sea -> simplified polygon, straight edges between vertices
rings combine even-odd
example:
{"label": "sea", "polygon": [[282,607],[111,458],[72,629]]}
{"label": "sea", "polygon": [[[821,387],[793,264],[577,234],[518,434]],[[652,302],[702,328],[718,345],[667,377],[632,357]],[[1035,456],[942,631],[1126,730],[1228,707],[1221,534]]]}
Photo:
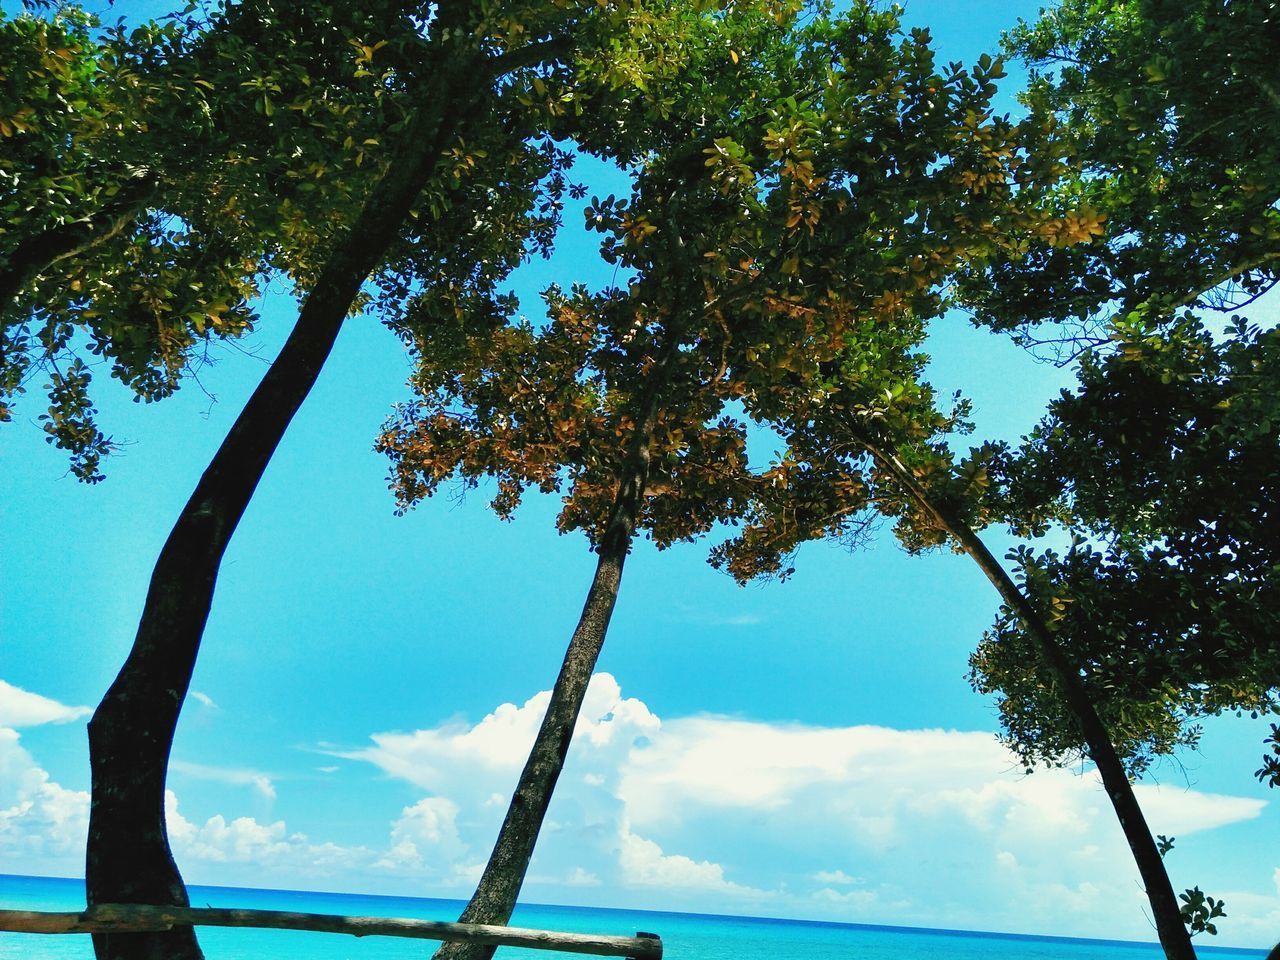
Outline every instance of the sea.
{"label": "sea", "polygon": [[[518,907],[510,925],[551,930],[629,936],[643,930],[661,935],[667,960],[945,960],[1160,960],[1162,953],[1156,944],[791,920],[529,904]],[[205,927],[198,932],[207,960],[426,960],[434,946],[428,941],[288,931]],[[255,889],[191,886],[192,905],[437,920],[456,920],[461,901]],[[0,875],[0,909],[74,911],[84,908],[84,882],[77,880]],[[0,960],[92,960],[89,936],[0,933]],[[1267,951],[1211,947],[1196,947],[1203,960],[1261,960]],[[581,956],[551,951],[501,948],[496,956],[510,960],[534,960]]]}

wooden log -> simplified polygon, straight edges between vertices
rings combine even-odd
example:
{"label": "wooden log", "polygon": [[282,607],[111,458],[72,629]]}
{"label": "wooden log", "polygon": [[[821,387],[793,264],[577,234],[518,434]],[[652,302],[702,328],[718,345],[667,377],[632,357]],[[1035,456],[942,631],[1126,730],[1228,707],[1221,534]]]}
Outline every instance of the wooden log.
{"label": "wooden log", "polygon": [[501,926],[391,918],[348,916],[247,909],[185,908],[130,904],[101,904],[81,913],[67,913],[0,910],[0,931],[47,934],[159,932],[178,926],[208,926],[285,929],[364,936],[387,936],[562,951],[600,956],[614,956],[643,960],[662,960],[662,939],[646,932],[630,937],[570,933]]}

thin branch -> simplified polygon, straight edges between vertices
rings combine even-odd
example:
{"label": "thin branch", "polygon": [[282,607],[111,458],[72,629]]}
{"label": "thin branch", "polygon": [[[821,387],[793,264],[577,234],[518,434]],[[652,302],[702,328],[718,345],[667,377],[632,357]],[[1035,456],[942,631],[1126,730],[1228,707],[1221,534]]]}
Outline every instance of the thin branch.
{"label": "thin branch", "polygon": [[532,43],[498,56],[489,61],[488,70],[491,79],[495,79],[520,68],[538,65],[562,56],[572,49],[571,37],[560,36]]}

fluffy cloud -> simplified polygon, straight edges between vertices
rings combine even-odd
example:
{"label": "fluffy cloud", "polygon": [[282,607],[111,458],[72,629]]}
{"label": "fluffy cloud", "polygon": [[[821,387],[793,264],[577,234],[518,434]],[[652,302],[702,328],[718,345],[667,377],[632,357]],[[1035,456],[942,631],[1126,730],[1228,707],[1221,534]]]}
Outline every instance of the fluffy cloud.
{"label": "fluffy cloud", "polygon": [[467,851],[458,834],[457,820],[459,809],[455,802],[443,797],[426,797],[403,810],[400,817],[392,824],[390,849],[375,865],[392,871],[407,867],[423,869],[434,865],[438,874],[447,875],[450,880],[455,876],[451,868]]}
{"label": "fluffy cloud", "polygon": [[249,869],[243,873],[220,874],[220,882],[229,882],[227,876],[251,876],[260,878],[266,870],[275,882],[305,878],[329,877],[367,864],[373,852],[363,847],[350,847],[328,842],[314,843],[303,833],[289,832],[284,821],[262,823],[251,817],[243,816],[228,820],[220,814],[209,817],[202,826],[189,821],[180,812],[176,795],[171,791],[166,791],[166,820],[175,859],[184,864],[197,862],[196,871],[207,865],[241,865]]}
{"label": "fluffy cloud", "polygon": [[92,713],[88,707],[70,707],[43,696],[25,691],[0,679],[0,727],[13,728],[27,727],[50,723],[63,723],[73,721]]}
{"label": "fluffy cloud", "polygon": [[89,797],[86,792],[67,789],[53,781],[22,744],[16,728],[74,721],[90,713],[87,707],[71,707],[49,698],[26,691],[0,680],[0,861],[10,870],[32,870],[44,873],[73,873],[82,868],[84,839],[87,829]]}
{"label": "fluffy cloud", "polygon": [[691,892],[725,894],[761,899],[768,896],[764,891],[755,890],[726,880],[723,868],[720,864],[704,860],[699,862],[681,854],[667,855],[656,842],[633,833],[625,819],[620,831],[618,863],[622,876],[629,885],[644,887],[660,887],[665,892]]}
{"label": "fluffy cloud", "polygon": [[83,850],[88,821],[89,796],[86,792],[69,790],[52,781],[21,744],[17,732],[11,729],[0,728],[0,861],[12,870],[35,869],[45,872],[79,868],[83,861]]}
{"label": "fluffy cloud", "polygon": [[[600,673],[592,681],[566,768],[551,806],[525,888],[532,900],[920,925],[1150,939],[1144,900],[1123,839],[1097,777],[1058,770],[1023,776],[1020,766],[988,733],[860,727],[826,728],[712,716],[659,719],[638,699],[624,697],[615,678]],[[454,722],[419,731],[374,734],[368,747],[338,754],[375,765],[421,792],[390,821],[379,848],[313,840],[278,820],[216,814],[199,823],[186,818],[170,793],[168,819],[175,855],[192,881],[251,886],[269,874],[274,884],[307,888],[323,876],[325,888],[404,890],[465,897],[477,880],[550,695],[542,691],[521,704],[503,704],[474,724]],[[61,872],[81,861],[89,797],[56,784],[20,743],[16,730],[0,728],[0,861],[33,872]],[[1257,819],[1265,800],[1143,785],[1140,797],[1156,829],[1183,837]],[[1275,889],[1213,890],[1228,901],[1230,917],[1220,927],[1230,941],[1262,943],[1280,927],[1280,872],[1276,868]],[[265,773],[177,764],[186,776],[244,784],[269,801],[277,789]],[[5,701],[27,723],[74,718],[77,710],[23,691]]]}
{"label": "fluffy cloud", "polygon": [[[0,681],[0,719],[11,726],[0,726],[0,861],[10,871],[75,876],[83,870],[90,798],[88,792],[68,789],[56,783],[22,744],[14,727],[72,721],[90,712],[85,708],[67,706]],[[328,877],[372,861],[373,851],[326,842],[315,843],[303,834],[288,831],[283,820],[264,824],[252,818],[215,815],[199,826],[180,814],[177,797],[170,791],[167,795],[166,814],[171,844],[193,881],[208,878],[225,883],[249,883],[261,880],[263,867],[271,870],[276,882],[297,882],[304,878]],[[276,795],[270,778],[258,772],[177,763],[173,766],[186,776],[248,786],[268,801]],[[208,866],[219,868],[210,874]]]}
{"label": "fluffy cloud", "polygon": [[[410,733],[374,733],[371,747],[337,754],[346,758],[368,761],[415,785],[437,793],[461,790],[491,792],[488,787],[499,783],[508,795],[526,758],[550,700],[550,691],[541,691],[519,706],[506,702],[472,726],[457,722]],[[622,697],[618,682],[608,673],[593,676],[574,735],[575,760],[584,755],[595,765],[617,770],[617,763],[639,739],[656,733],[661,724],[641,701]]]}
{"label": "fluffy cloud", "polygon": [[[990,734],[947,730],[896,730],[872,726],[825,728],[711,716],[659,720],[638,700],[624,698],[613,676],[594,677],[569,760],[549,813],[527,886],[538,898],[638,904],[659,908],[786,914],[829,919],[1149,938],[1144,901],[1123,839],[1097,777],[1056,770],[1023,776],[1020,765]],[[504,704],[473,725],[454,723],[410,733],[376,734],[370,747],[342,755],[368,761],[430,793],[429,839],[446,838],[460,864],[483,860],[550,695],[543,691],[522,704]],[[1160,829],[1183,836],[1258,817],[1265,801],[1143,785],[1141,798]],[[392,840],[404,863],[417,865],[420,842],[410,831],[411,806],[393,828]],[[600,886],[569,894],[567,877],[595,877]],[[450,799],[448,830],[439,830],[437,812]]]}
{"label": "fluffy cloud", "polygon": [[865,882],[862,878],[850,876],[841,870],[827,871],[819,871],[813,875],[813,879],[821,884],[852,885],[860,884]]}

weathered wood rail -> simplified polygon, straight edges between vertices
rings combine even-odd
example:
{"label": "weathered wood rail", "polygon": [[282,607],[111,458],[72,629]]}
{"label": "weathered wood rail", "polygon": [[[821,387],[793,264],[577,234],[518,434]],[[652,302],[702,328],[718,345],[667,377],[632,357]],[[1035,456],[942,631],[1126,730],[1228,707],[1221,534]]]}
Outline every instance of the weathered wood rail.
{"label": "weathered wood rail", "polygon": [[464,942],[485,945],[508,946],[645,960],[662,960],[663,946],[659,936],[642,932],[633,937],[569,933],[512,927],[392,918],[348,916],[249,909],[183,908],[128,904],[101,904],[82,912],[44,912],[0,910],[0,931],[40,934],[70,934],[158,932],[181,926],[205,926],[284,929],[365,936],[382,936]]}

